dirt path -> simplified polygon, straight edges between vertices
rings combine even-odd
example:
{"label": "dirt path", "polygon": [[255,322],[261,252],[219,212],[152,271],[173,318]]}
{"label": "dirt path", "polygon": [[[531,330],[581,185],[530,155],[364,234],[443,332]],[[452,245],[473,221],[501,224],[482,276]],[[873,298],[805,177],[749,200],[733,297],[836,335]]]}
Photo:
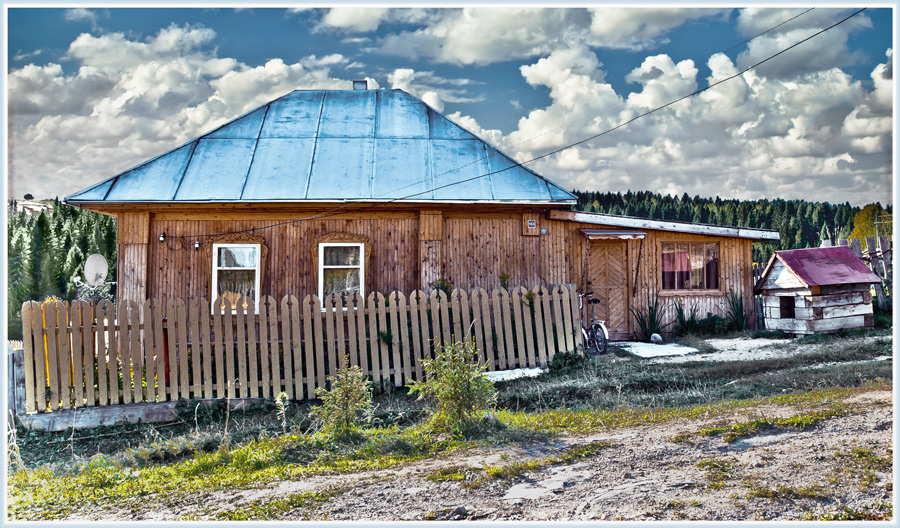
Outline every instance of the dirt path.
{"label": "dirt path", "polygon": [[[319,519],[388,521],[434,519],[517,520],[606,520],[693,519],[718,520],[801,519],[807,514],[817,518],[837,512],[890,515],[892,477],[884,462],[891,459],[892,435],[891,392],[869,392],[856,397],[853,414],[828,419],[805,431],[785,430],[765,432],[728,444],[719,436],[693,436],[690,442],[672,442],[673,438],[724,421],[720,416],[714,420],[681,420],[663,424],[620,429],[604,434],[556,439],[551,443],[524,448],[485,448],[407,464],[398,469],[270,483],[255,489],[209,493],[199,499],[157,504],[142,499],[113,512],[85,512],[83,519],[171,520],[197,513],[199,505],[208,512],[247,508],[255,501],[279,500],[298,493],[342,487],[343,492],[316,506],[289,510],[271,520]],[[440,469],[455,466],[474,468],[548,458],[564,449],[599,441],[614,444],[573,463],[552,465],[509,479],[486,479],[481,486],[471,489],[455,481],[436,482],[425,477]],[[734,423],[750,419],[790,416],[796,411],[791,407],[759,407],[749,414],[731,416],[727,421]]]}

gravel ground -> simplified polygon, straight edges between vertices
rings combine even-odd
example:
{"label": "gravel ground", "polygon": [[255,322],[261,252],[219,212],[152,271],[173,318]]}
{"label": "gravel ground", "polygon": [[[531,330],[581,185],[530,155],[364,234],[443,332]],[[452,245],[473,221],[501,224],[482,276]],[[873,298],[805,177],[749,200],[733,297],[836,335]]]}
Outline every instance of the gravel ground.
{"label": "gravel ground", "polygon": [[[589,436],[559,438],[549,443],[522,448],[497,447],[477,449],[442,458],[414,462],[395,469],[270,483],[253,489],[209,493],[190,499],[162,504],[145,498],[111,511],[101,507],[68,520],[173,520],[197,514],[198,510],[217,511],[248,507],[250,501],[277,499],[297,493],[341,486],[345,491],[318,506],[288,511],[273,520],[309,519],[355,521],[441,520],[445,519],[553,521],[624,520],[791,520],[851,511],[891,515],[892,475],[884,471],[867,471],[856,458],[837,455],[861,449],[880,457],[890,457],[893,435],[890,391],[864,393],[853,398],[854,413],[829,419],[805,431],[772,430],[728,444],[719,436],[695,436],[688,442],[672,442],[677,435],[690,434],[724,420],[687,420],[621,429]],[[473,490],[453,481],[435,482],[425,476],[453,465],[472,468],[546,458],[567,448],[597,441],[613,443],[595,454],[571,464],[552,465],[509,480],[491,480]],[[732,423],[763,417],[789,416],[797,411],[791,406],[754,407],[752,414],[736,414],[726,419]],[[714,463],[730,470],[717,478],[702,466]]]}

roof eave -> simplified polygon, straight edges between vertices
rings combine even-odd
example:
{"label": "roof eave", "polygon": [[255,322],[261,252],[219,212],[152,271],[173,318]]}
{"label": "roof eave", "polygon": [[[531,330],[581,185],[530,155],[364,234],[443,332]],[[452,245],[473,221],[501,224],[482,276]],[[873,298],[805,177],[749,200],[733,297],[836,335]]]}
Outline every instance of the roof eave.
{"label": "roof eave", "polygon": [[699,224],[656,220],[643,218],[573,211],[550,211],[551,219],[617,227],[640,228],[694,234],[720,236],[758,240],[779,241],[780,237],[777,231],[769,230]]}

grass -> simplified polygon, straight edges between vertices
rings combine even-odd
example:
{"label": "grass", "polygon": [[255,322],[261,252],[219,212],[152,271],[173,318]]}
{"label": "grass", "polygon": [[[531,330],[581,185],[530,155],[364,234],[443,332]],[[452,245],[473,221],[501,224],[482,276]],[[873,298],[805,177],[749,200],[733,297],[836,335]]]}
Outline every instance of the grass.
{"label": "grass", "polygon": [[706,484],[707,489],[716,490],[724,488],[726,479],[732,478],[740,473],[742,465],[733,460],[723,459],[705,459],[698,462],[697,466],[705,472]]}

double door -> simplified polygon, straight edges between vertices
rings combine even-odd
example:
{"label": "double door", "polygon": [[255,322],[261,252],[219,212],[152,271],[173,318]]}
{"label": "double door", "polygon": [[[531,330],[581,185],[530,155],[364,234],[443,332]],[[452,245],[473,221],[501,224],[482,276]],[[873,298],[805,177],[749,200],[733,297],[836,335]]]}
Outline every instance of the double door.
{"label": "double door", "polygon": [[[629,313],[628,296],[628,269],[626,243],[622,241],[589,241],[588,269],[587,279],[593,283],[588,288],[600,302],[594,306],[594,317],[605,320],[612,339],[630,339],[631,335],[628,326]],[[586,308],[585,318],[589,316],[590,308]]]}

